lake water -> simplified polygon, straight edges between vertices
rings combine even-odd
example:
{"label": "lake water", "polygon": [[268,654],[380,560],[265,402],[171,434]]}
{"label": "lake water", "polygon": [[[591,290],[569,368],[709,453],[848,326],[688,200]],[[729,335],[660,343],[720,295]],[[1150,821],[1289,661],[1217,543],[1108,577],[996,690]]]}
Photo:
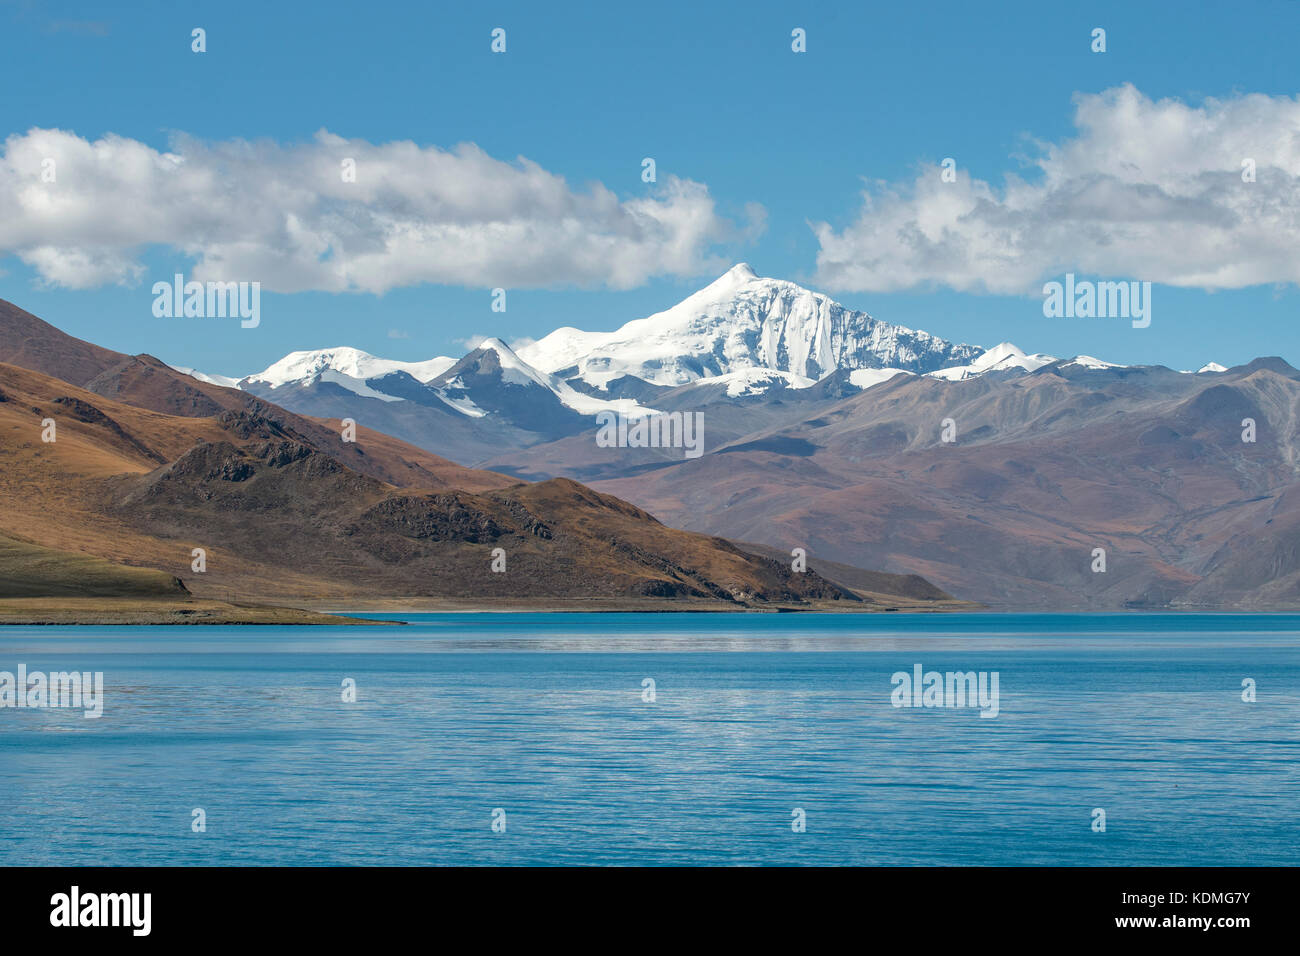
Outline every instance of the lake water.
{"label": "lake water", "polygon": [[[464,614],[404,616],[414,624],[373,629],[288,627],[0,628],[0,671],[103,671],[105,712],[98,720],[71,709],[0,709],[0,865],[311,864],[832,864],[1297,865],[1300,858],[1300,615],[966,615]],[[998,672],[999,713],[985,719],[975,707],[894,707],[891,674],[929,670]],[[356,703],[341,699],[347,678],[356,681]],[[196,807],[206,814],[206,832],[191,830]],[[1092,830],[1096,807],[1106,813],[1106,832]],[[1257,701],[1242,700],[1246,678],[1255,681]],[[792,830],[794,809],[804,810],[806,831]],[[505,832],[493,832],[494,810],[504,810]]]}

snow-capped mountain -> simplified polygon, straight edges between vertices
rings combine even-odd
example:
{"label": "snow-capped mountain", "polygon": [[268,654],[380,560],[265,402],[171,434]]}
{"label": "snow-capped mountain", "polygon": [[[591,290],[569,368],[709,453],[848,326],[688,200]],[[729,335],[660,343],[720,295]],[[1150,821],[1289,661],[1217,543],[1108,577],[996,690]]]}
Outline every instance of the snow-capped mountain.
{"label": "snow-capped mountain", "polygon": [[[632,418],[654,413],[658,397],[679,410],[692,402],[753,401],[801,395],[820,399],[874,387],[899,375],[924,375],[956,382],[991,373],[1029,373],[1059,361],[1052,356],[1027,353],[1005,342],[986,350],[884,322],[786,280],[759,277],[743,262],[672,308],[604,333],[563,327],[516,351],[498,338],[488,339],[461,359],[440,356],[422,361],[388,360],[348,346],[292,352],[264,370],[239,379],[180,369],[204,381],[245,389],[305,414],[364,417],[406,437],[436,432],[447,442],[450,429],[468,445],[552,439],[590,427],[592,416],[609,410]],[[1095,358],[1080,356],[1065,364],[1097,369],[1114,367]],[[823,381],[834,388],[815,389]]]}
{"label": "snow-capped mountain", "polygon": [[1066,364],[1066,366],[1079,366],[1084,368],[1096,370],[1101,369],[1123,368],[1126,367],[1115,363],[1111,363],[1091,356],[1083,355],[1079,355]]}
{"label": "snow-capped mountain", "polygon": [[971,362],[984,351],[976,346],[953,344],[926,333],[883,322],[788,281],[758,277],[746,263],[736,265],[716,281],[666,311],[628,323],[613,332],[596,333],[563,327],[520,350],[520,357],[535,368],[604,389],[612,379],[629,374],[656,385],[674,386],[750,369],[769,369],[814,382],[837,370],[894,367],[918,373]]}
{"label": "snow-capped mountain", "polygon": [[1042,354],[1028,355],[1011,343],[1004,342],[979,354],[973,361],[967,364],[938,369],[927,373],[933,377],[953,381],[958,381],[996,371],[1032,371],[1057,361],[1055,357]]}
{"label": "snow-capped mountain", "polygon": [[382,376],[398,371],[406,372],[418,381],[427,383],[442,374],[456,363],[457,359],[441,356],[420,362],[408,362],[379,358],[356,348],[339,347],[335,348],[292,352],[262,372],[249,376],[247,380],[276,387],[286,384],[307,381],[326,371],[333,371],[359,381]]}
{"label": "snow-capped mountain", "polygon": [[[629,399],[602,399],[578,392],[572,386],[556,377],[539,371],[525,362],[500,339],[490,338],[427,384],[438,392],[445,401],[473,417],[494,413],[534,431],[553,431],[568,419],[609,411],[634,416],[654,412]],[[382,389],[385,381],[372,379],[369,384]]]}

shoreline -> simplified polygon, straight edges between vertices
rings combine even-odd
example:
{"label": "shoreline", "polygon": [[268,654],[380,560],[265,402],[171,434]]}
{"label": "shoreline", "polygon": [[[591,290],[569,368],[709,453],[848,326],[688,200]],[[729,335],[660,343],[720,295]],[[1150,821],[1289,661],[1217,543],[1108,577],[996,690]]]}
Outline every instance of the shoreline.
{"label": "shoreline", "polygon": [[303,625],[326,626],[379,626],[405,623],[394,621],[382,621],[345,615],[335,615],[312,609],[264,604],[240,604],[200,599],[185,601],[138,599],[72,597],[53,600],[49,598],[0,598],[0,626],[106,626]]}
{"label": "shoreline", "polygon": [[[286,603],[226,602],[204,599],[181,601],[146,599],[72,597],[68,598],[0,598],[0,627],[171,626],[283,626],[362,627],[403,626],[413,623],[399,616],[413,614],[482,615],[527,614],[708,614],[720,615],[773,614],[899,615],[904,616],[959,614],[1074,614],[1087,616],[1202,615],[1210,614],[1263,616],[1300,614],[1286,609],[1156,608],[1076,610],[999,608],[963,601],[869,604],[821,603],[809,606],[728,606],[715,603],[689,603],[672,605],[661,602],[590,600],[553,600],[534,605],[521,601],[484,603],[469,600],[424,598],[364,599],[342,603],[314,598],[288,599]],[[367,617],[371,614],[395,615],[392,619]]]}
{"label": "shoreline", "polygon": [[367,626],[402,625],[406,621],[366,618],[367,613],[396,615],[426,613],[469,614],[552,613],[781,614],[818,613],[856,614],[913,613],[936,614],[984,609],[981,605],[964,601],[867,603],[845,602],[820,602],[810,605],[728,605],[721,602],[693,602],[674,605],[663,601],[592,599],[553,599],[536,603],[520,600],[487,603],[471,599],[416,598],[362,599],[342,602],[311,598],[281,598],[275,603],[252,600],[244,604],[199,598],[182,601],[155,599],[67,597],[63,598],[21,598],[0,598],[0,626],[185,626],[224,625]]}

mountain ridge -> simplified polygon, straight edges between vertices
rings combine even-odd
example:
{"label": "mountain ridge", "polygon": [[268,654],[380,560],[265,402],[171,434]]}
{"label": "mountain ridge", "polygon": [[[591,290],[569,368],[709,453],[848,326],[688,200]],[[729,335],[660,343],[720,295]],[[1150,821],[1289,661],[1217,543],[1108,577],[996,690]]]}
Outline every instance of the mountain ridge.
{"label": "mountain ridge", "polygon": [[[900,372],[960,380],[990,373],[1025,372],[1062,360],[1050,355],[1026,353],[1008,341],[986,348],[949,342],[927,332],[885,322],[790,281],[759,276],[743,261],[670,308],[601,333],[564,326],[515,350],[499,338],[486,338],[459,359],[443,356],[413,361],[382,358],[349,346],[291,352],[267,368],[239,379],[179,368],[203,381],[246,389],[269,399],[281,388],[308,390],[321,383],[334,384],[361,397],[390,403],[409,399],[409,384],[394,393],[390,384],[404,372],[462,415],[476,417],[493,414],[446,392],[448,371],[493,353],[502,373],[500,385],[549,389],[560,404],[582,416],[609,410],[632,417],[653,414],[660,410],[643,401],[656,389],[722,385],[732,398],[760,394],[772,389],[806,389],[844,370],[850,387],[867,389]],[[1115,366],[1088,355],[1069,360],[1091,366]],[[1210,361],[1197,374],[1223,370]]]}

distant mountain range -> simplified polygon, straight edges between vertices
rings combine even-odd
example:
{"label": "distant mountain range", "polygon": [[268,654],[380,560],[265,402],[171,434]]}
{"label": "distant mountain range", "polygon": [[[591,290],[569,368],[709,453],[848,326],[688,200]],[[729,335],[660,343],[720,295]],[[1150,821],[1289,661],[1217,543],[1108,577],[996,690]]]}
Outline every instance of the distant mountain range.
{"label": "distant mountain range", "polygon": [[[461,358],[398,364],[344,348],[297,353],[235,384],[308,416],[349,417],[461,463],[536,481],[564,475],[627,499],[675,525],[782,550],[802,547],[826,560],[924,576],[952,594],[997,606],[1023,608],[1300,608],[1300,373],[1276,357],[1229,369],[1212,362],[1194,372],[1028,353],[1006,342],[984,350],[882,322],[787,281],[758,277],[743,263],[673,308],[602,334],[563,328],[516,351],[493,338]],[[606,409],[636,416],[659,412],[702,412],[706,454],[691,460],[676,448],[599,446],[593,415]],[[1105,571],[1094,571],[1096,549],[1105,551]]]}
{"label": "distant mountain range", "polygon": [[[445,356],[412,362],[380,358],[347,346],[294,352],[262,371],[238,379],[179,368],[204,382],[239,388],[307,414],[335,415],[358,409],[372,426],[467,462],[497,457],[502,448],[522,448],[590,430],[593,416],[604,410],[637,417],[720,397],[742,400],[775,393],[785,397],[826,382],[838,395],[868,389],[903,373],[959,381],[994,373],[1026,373],[1059,361],[1050,355],[1028,354],[1008,342],[988,348],[952,343],[927,333],[884,322],[785,280],[759,277],[743,262],[706,287],[667,310],[604,333],[562,328],[516,351],[498,338],[488,339],[459,360]],[[1087,368],[1120,367],[1086,355],[1070,361]],[[1201,371],[1223,370],[1212,362]]]}

